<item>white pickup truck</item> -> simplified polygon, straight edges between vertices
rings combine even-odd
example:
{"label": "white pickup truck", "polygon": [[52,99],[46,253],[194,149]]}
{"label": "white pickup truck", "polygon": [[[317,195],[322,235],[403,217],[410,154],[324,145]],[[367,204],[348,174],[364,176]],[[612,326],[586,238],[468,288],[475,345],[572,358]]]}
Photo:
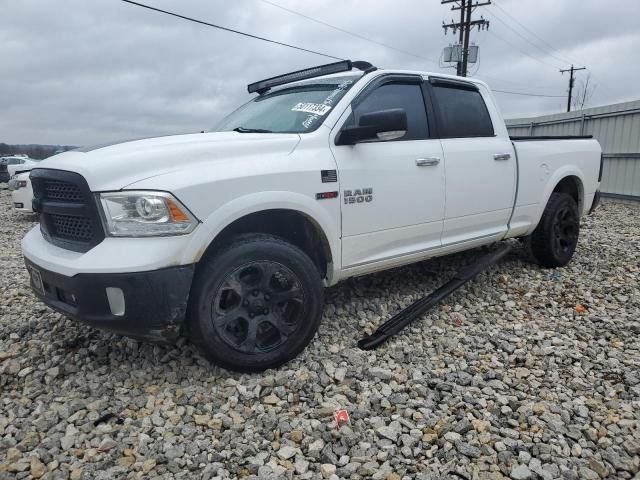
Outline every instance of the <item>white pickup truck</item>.
{"label": "white pickup truck", "polygon": [[366,62],[343,61],[267,79],[247,86],[256,96],[226,118],[211,132],[146,139],[62,153],[42,162],[31,173],[34,194],[33,207],[40,215],[40,225],[26,234],[22,247],[33,290],[46,304],[76,320],[138,338],[169,342],[183,330],[210,360],[233,370],[256,371],[278,366],[301,352],[314,336],[323,313],[323,287],[356,276],[517,237],[525,237],[537,262],[549,268],[569,263],[576,247],[581,216],[597,207],[602,152],[597,141],[586,138],[510,138],[489,87],[477,80],[422,72],[377,69]]}

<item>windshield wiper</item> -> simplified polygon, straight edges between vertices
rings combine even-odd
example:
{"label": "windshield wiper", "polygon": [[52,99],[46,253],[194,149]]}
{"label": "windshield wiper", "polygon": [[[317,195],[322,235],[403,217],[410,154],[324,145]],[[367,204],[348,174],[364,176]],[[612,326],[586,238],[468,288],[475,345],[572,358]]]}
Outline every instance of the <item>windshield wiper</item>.
{"label": "windshield wiper", "polygon": [[241,133],[272,133],[272,131],[270,130],[265,129],[249,128],[241,127],[241,126],[233,129],[233,131]]}

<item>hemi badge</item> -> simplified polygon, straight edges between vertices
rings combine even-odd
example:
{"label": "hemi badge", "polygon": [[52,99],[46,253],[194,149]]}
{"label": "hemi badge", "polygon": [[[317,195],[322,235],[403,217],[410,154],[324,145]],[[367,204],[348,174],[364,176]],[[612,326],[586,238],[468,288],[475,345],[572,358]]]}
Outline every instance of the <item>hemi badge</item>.
{"label": "hemi badge", "polygon": [[337,174],[336,170],[321,170],[321,179],[322,183],[332,183],[337,182]]}
{"label": "hemi badge", "polygon": [[337,198],[340,192],[336,191],[332,191],[334,192],[325,192],[317,193],[316,195],[316,200]]}

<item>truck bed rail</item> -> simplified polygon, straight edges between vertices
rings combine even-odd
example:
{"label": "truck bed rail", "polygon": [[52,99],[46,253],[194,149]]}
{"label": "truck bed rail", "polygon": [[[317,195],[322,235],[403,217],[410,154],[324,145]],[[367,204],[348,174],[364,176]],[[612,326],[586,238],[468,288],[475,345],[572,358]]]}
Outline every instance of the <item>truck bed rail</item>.
{"label": "truck bed rail", "polygon": [[509,136],[510,140],[515,141],[533,141],[556,140],[564,140],[587,139],[592,139],[594,135],[568,135],[564,136]]}

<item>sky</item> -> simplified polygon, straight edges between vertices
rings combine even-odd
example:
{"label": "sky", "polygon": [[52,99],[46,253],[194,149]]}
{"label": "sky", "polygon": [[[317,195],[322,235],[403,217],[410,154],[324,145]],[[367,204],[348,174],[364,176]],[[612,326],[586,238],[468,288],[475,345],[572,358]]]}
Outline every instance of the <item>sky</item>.
{"label": "sky", "polygon": [[[236,107],[250,99],[246,84],[271,76],[336,60],[252,39],[157,13],[116,0],[0,0],[0,142],[87,145],[148,136],[209,130]],[[490,20],[489,31],[473,31],[471,40],[480,47],[480,59],[469,70],[496,90],[555,96],[566,96],[569,76],[558,71],[573,64],[589,68],[576,74],[578,86],[590,74],[595,89],[588,107],[640,99],[640,31],[636,25],[640,14],[640,0],[493,0],[493,5],[478,8],[473,16]],[[288,0],[139,0],[149,5],[345,59],[368,61],[381,68],[417,69],[432,72],[456,73],[439,60],[443,48],[456,40],[450,30],[446,36],[441,24],[459,17],[439,0],[317,0],[310,2]],[[566,97],[524,96],[496,92],[499,105],[506,118],[561,112],[566,108]],[[309,20],[278,7],[289,9],[356,34],[352,35]]]}

